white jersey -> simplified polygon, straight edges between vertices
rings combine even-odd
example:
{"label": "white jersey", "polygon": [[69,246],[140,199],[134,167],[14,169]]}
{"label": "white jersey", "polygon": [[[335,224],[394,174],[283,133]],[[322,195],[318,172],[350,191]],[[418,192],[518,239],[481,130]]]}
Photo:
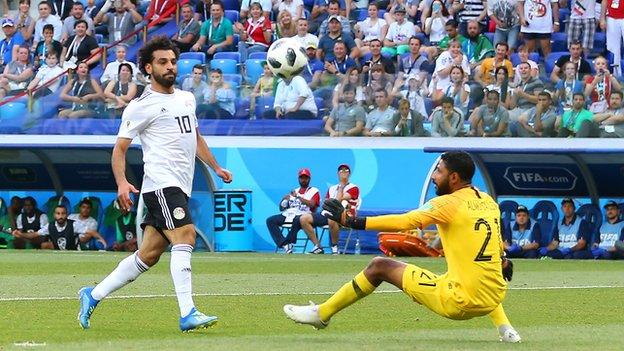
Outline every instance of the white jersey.
{"label": "white jersey", "polygon": [[148,85],[141,97],[131,101],[124,111],[118,137],[122,138],[133,139],[138,135],[143,149],[144,175],[141,191],[145,193],[168,187],[178,187],[190,197],[194,172],[197,143],[197,119],[195,114],[196,104],[195,99],[192,93],[177,89],[171,94],[166,94],[155,92]]}
{"label": "white jersey", "polygon": [[74,232],[80,234],[84,234],[89,231],[97,231],[98,225],[97,221],[92,217],[87,217],[86,219],[82,219],[78,213],[68,215],[68,219],[75,221],[74,222]]}

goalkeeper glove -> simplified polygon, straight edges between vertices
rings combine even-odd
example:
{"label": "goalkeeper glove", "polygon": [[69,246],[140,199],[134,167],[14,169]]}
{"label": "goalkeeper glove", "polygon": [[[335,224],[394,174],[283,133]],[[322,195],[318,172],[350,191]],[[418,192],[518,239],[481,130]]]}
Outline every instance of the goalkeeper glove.
{"label": "goalkeeper glove", "polygon": [[502,272],[503,278],[507,281],[511,281],[513,276],[513,264],[511,260],[506,258],[507,257],[503,257],[502,260]]}
{"label": "goalkeeper glove", "polygon": [[340,202],[336,199],[326,199],[323,204],[323,210],[321,211],[321,215],[338,223],[345,227],[349,227],[355,229],[365,229],[366,223],[366,217],[355,217],[349,216],[347,212]]}

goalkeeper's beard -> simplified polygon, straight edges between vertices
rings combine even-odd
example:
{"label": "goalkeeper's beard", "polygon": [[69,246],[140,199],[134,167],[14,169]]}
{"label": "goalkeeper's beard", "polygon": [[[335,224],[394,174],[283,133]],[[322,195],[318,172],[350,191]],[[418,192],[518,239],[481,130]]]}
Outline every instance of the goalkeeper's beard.
{"label": "goalkeeper's beard", "polygon": [[436,195],[441,196],[441,195],[445,195],[450,193],[450,188],[449,184],[448,179],[447,179],[439,184],[437,184],[434,180],[434,183],[436,187]]}

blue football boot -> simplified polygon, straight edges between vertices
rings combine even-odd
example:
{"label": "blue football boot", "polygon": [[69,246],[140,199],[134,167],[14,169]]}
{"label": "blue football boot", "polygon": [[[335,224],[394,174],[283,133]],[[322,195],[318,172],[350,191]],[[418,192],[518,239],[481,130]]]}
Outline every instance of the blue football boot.
{"label": "blue football boot", "polygon": [[217,323],[218,319],[216,316],[208,316],[198,311],[193,307],[189,314],[184,317],[180,317],[180,327],[181,331],[186,332],[197,329],[202,329],[210,327]]}
{"label": "blue football boot", "polygon": [[80,326],[84,329],[89,329],[90,325],[90,317],[93,312],[99,301],[94,299],[91,294],[93,287],[84,287],[79,290],[79,294],[80,310],[78,315],[78,319]]}

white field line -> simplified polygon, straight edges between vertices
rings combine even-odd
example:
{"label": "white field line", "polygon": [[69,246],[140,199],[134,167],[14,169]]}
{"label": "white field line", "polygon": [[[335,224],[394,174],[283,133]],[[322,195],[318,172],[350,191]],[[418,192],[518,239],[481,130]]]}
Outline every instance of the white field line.
{"label": "white field line", "polygon": [[[192,296],[201,297],[231,297],[254,296],[271,296],[294,295],[330,295],[335,292],[293,292],[283,291],[281,292],[252,292],[230,293],[196,293]],[[619,289],[624,288],[624,286],[610,285],[590,285],[588,286],[556,286],[534,287],[512,287],[507,290],[556,290],[579,289]],[[0,302],[31,301],[48,301],[71,300],[76,300],[78,296],[60,296],[56,297],[0,297]],[[176,297],[176,294],[142,294],[140,295],[114,295],[106,298],[109,299],[124,299],[147,298],[157,298]],[[378,290],[373,293],[379,294],[396,293],[403,292],[400,290]]]}

